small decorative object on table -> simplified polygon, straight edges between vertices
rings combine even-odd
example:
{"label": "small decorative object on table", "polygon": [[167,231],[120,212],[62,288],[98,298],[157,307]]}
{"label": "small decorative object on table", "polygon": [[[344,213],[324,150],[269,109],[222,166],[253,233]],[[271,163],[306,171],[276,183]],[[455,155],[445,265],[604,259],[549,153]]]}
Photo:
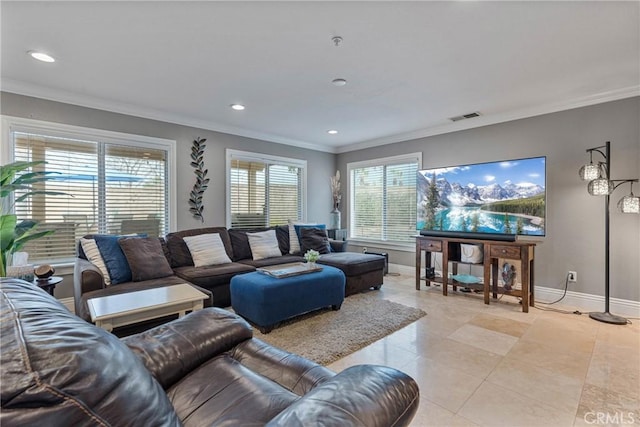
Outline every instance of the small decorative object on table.
{"label": "small decorative object on table", "polygon": [[426,267],[425,274],[426,278],[429,279],[434,279],[436,276],[435,271],[435,267]]}
{"label": "small decorative object on table", "polygon": [[478,264],[483,263],[483,250],[482,245],[472,244],[460,244],[461,254],[461,262],[465,263]]}
{"label": "small decorative object on table", "polygon": [[50,265],[46,264],[44,264],[37,267],[36,267],[34,271],[35,275],[39,281],[45,281],[49,279],[55,272],[55,268]]}
{"label": "small decorative object on table", "polygon": [[464,274],[455,274],[457,275],[453,275],[450,277],[460,283],[473,284],[480,283],[481,279],[478,277],[472,275]]}
{"label": "small decorative object on table", "polygon": [[305,253],[304,258],[307,262],[309,268],[315,268],[316,263],[320,256],[319,252],[312,249],[310,249]]}
{"label": "small decorative object on table", "polygon": [[512,289],[515,281],[516,275],[516,271],[515,266],[508,264],[510,263],[504,262],[502,270],[502,277],[504,284],[504,289],[508,291]]}

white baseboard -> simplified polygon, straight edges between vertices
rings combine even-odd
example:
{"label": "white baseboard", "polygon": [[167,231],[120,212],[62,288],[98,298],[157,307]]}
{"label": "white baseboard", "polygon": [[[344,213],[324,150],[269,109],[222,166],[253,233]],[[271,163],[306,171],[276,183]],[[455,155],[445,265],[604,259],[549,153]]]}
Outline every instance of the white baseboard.
{"label": "white baseboard", "polygon": [[[558,304],[565,306],[569,306],[584,312],[603,312],[605,305],[604,296],[595,295],[571,291],[567,291],[566,295]],[[640,318],[640,302],[636,301],[613,298],[609,298],[610,312],[617,315],[634,318]],[[535,286],[535,300],[538,302],[552,302],[557,300],[563,295],[564,291],[560,289],[539,286]],[[415,275],[415,267],[395,264],[389,264],[389,272],[394,273],[399,273],[405,275]]]}
{"label": "white baseboard", "polygon": [[[605,304],[604,296],[595,295],[571,291],[567,291],[566,295],[558,304],[574,307],[584,312],[604,312]],[[622,316],[636,318],[640,318],[640,302],[615,298],[610,298],[609,307],[611,313]],[[535,300],[538,302],[552,302],[557,300],[563,295],[564,291],[559,289],[535,286]]]}
{"label": "white baseboard", "polygon": [[75,309],[74,298],[72,297],[69,297],[65,298],[58,299],[62,304],[66,306],[66,307],[70,312],[75,314]]}

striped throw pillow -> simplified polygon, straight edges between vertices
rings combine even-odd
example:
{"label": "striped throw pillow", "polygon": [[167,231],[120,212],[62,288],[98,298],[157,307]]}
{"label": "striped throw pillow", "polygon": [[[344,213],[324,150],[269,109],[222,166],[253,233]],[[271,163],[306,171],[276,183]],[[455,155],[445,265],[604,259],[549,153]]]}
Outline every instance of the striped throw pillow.
{"label": "striped throw pillow", "polygon": [[294,254],[299,253],[301,249],[297,234],[292,220],[288,220],[289,236],[290,251],[289,252],[290,254]]}
{"label": "striped throw pillow", "polygon": [[248,238],[253,260],[259,260],[274,257],[278,257],[282,255],[279,248],[275,230],[271,229],[263,232],[251,233],[247,233]]}
{"label": "striped throw pillow", "polygon": [[111,286],[111,279],[107,268],[103,258],[98,248],[96,243],[94,239],[81,238],[80,241],[83,250],[88,260],[98,268],[101,272],[106,286]]}
{"label": "striped throw pillow", "polygon": [[224,245],[220,237],[219,233],[210,233],[193,236],[187,236],[183,238],[189,249],[195,267],[231,263],[231,259],[227,255]]}

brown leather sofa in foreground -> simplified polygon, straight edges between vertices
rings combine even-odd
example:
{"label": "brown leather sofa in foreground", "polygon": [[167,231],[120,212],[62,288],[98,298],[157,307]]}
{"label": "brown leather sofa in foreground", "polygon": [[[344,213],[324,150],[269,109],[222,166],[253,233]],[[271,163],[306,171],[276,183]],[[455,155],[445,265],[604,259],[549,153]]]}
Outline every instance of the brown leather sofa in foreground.
{"label": "brown leather sofa in foreground", "polygon": [[30,283],[14,279],[0,279],[1,400],[0,423],[3,427],[33,425],[62,426],[205,426],[212,425],[237,426],[404,426],[409,424],[418,407],[419,395],[415,381],[398,370],[381,366],[363,365],[351,367],[338,374],[308,360],[273,347],[252,337],[252,330],[246,322],[230,312],[216,308],[207,308],[166,324],[122,340],[74,315],[50,295]]}

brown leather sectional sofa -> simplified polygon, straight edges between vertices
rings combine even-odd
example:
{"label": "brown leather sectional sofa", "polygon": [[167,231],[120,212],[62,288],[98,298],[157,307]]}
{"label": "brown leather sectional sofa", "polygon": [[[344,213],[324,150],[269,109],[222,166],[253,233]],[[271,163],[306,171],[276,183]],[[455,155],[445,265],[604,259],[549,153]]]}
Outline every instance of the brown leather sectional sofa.
{"label": "brown leather sectional sofa", "polygon": [[419,402],[418,388],[414,380],[396,369],[381,366],[365,365],[351,367],[338,374],[299,356],[280,350],[252,337],[252,330],[243,319],[222,309],[208,308],[122,340],[70,313],[61,303],[33,284],[15,279],[0,279],[1,402],[0,426],[46,425],[51,426],[268,426],[407,426],[414,416]]}
{"label": "brown leather sectional sofa", "polygon": [[[289,226],[274,227],[282,256],[257,260],[252,260],[250,247],[246,236],[247,230],[228,229],[224,227],[216,227],[193,229],[169,233],[162,241],[165,256],[169,261],[174,275],[145,281],[123,283],[107,287],[98,268],[89,262],[81,251],[76,259],[74,276],[75,313],[87,320],[91,319],[85,302],[89,298],[127,292],[170,284],[188,282],[197,286],[211,293],[213,298],[205,306],[227,307],[231,305],[229,288],[231,279],[235,275],[255,271],[258,267],[303,261],[302,253],[289,255]],[[385,261],[382,256],[343,252],[346,242],[330,240],[333,253],[322,255],[318,263],[329,265],[340,269],[345,273],[346,279],[345,292],[346,296],[368,289],[382,287]],[[207,233],[218,233],[232,262],[218,265],[195,267],[184,237],[198,235]]]}

